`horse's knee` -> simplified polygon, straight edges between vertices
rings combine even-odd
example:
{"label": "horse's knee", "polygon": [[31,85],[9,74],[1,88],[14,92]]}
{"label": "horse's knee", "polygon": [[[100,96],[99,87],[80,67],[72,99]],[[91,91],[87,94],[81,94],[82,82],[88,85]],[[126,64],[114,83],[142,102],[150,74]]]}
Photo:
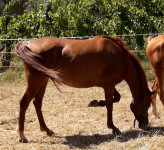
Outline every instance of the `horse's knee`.
{"label": "horse's knee", "polygon": [[106,106],[106,101],[102,100],[101,100],[98,102],[98,106],[102,107]]}

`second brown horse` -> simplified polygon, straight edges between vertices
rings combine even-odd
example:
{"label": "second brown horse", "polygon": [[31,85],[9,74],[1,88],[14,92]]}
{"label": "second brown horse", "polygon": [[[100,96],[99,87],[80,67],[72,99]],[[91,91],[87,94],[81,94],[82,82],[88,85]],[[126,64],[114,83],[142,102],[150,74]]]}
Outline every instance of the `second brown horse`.
{"label": "second brown horse", "polygon": [[154,38],[149,37],[148,40],[148,45],[146,51],[148,58],[155,72],[156,78],[153,84],[152,88],[154,92],[154,95],[152,100],[153,104],[153,111],[156,116],[159,117],[157,113],[156,106],[156,96],[158,92],[161,101],[164,106],[164,35],[161,35]]}
{"label": "second brown horse", "polygon": [[143,70],[137,58],[131,53],[126,49],[125,44],[120,38],[116,37],[111,38],[107,36],[98,36],[91,39],[83,40],[79,40],[59,39],[51,37],[47,37],[26,42],[21,42],[16,45],[16,51],[18,55],[24,62],[24,66],[27,82],[27,87],[25,93],[20,102],[19,122],[19,126],[18,130],[20,138],[20,142],[28,142],[24,134],[24,127],[25,113],[28,107],[31,100],[34,99],[34,104],[38,117],[40,125],[40,129],[47,132],[48,135],[54,134],[46,125],[44,121],[42,111],[41,111],[43,95],[44,95],[47,83],[49,78],[53,81],[57,88],[60,83],[73,87],[80,88],[86,88],[95,86],[100,87],[104,89],[105,97],[105,102],[103,102],[103,106],[105,105],[107,109],[107,126],[113,130],[113,133],[120,133],[119,129],[114,126],[112,117],[113,103],[113,99],[116,97],[120,98],[118,93],[115,89],[115,85],[119,83],[123,80],[125,80],[129,86],[133,97],[130,107],[135,117],[139,123],[139,128],[146,129],[148,122],[148,109],[150,105],[151,99],[151,93],[148,87],[145,75]]}

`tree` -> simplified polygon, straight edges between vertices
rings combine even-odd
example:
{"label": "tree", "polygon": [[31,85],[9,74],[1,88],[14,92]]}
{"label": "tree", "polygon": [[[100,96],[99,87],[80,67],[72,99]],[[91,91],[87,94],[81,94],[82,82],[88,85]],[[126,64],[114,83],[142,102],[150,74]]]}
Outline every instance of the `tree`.
{"label": "tree", "polygon": [[[130,49],[143,49],[145,46],[144,42],[145,38],[144,36],[135,36],[137,34],[144,33],[144,34],[148,33],[163,32],[164,26],[163,22],[164,6],[163,0],[148,0],[142,1],[138,0],[132,1],[134,0],[114,0],[72,0],[52,0],[45,5],[46,1],[40,0],[41,1],[23,0],[19,0],[11,1],[6,4],[3,14],[0,18],[0,38],[34,38],[46,36],[64,37],[77,36],[94,36],[102,34],[111,35],[124,35],[130,34],[135,35],[132,37],[127,37],[123,38],[130,44]],[[9,19],[6,17],[11,14],[12,8],[17,7],[24,7],[25,4],[29,4],[24,11],[24,13],[22,9],[23,14],[15,15]],[[14,14],[20,14],[18,13],[12,13]]]}
{"label": "tree", "polygon": [[[14,0],[16,1],[8,0],[1,0],[2,4],[1,2],[1,15],[3,15],[2,21],[3,19],[3,23],[1,23],[3,28],[4,33],[7,34],[8,34],[8,26],[10,22],[12,19],[12,17],[17,17],[18,15],[22,15],[24,12],[26,0]],[[2,42],[2,48],[5,48],[7,53],[2,56],[1,63],[2,61],[2,66],[6,66],[4,68],[6,69],[7,66],[10,66],[11,55],[10,53],[11,51],[12,41],[6,41]]]}

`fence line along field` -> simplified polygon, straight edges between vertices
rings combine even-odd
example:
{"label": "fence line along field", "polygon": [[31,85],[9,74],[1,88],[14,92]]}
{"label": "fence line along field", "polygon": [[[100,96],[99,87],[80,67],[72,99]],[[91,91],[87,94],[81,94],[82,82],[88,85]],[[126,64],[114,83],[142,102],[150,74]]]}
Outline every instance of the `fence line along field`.
{"label": "fence line along field", "polygon": [[94,87],[95,88],[78,89],[65,86],[61,86],[62,93],[57,90],[51,82],[49,82],[43,102],[43,106],[42,110],[48,127],[54,131],[55,135],[48,137],[45,133],[40,131],[37,116],[33,104],[31,103],[26,113],[25,128],[25,134],[29,141],[29,144],[23,144],[18,142],[18,135],[16,131],[18,122],[19,101],[24,92],[26,85],[25,81],[15,82],[11,83],[7,82],[2,82],[0,88],[0,135],[0,150],[15,149],[20,150],[24,149],[28,150],[35,149],[39,150],[54,149],[103,149],[141,149],[156,149],[160,150],[164,149],[164,116],[163,107],[158,98],[157,99],[157,109],[161,119],[156,119],[151,112],[151,107],[149,110],[149,120],[151,128],[147,131],[140,131],[136,124],[136,128],[133,128],[133,123],[134,117],[129,107],[132,97],[129,88],[125,82],[122,82],[116,86],[117,90],[121,93],[121,101],[114,104],[113,119],[115,125],[122,131],[122,135],[116,136],[112,134],[112,131],[107,128],[106,121],[107,116],[106,108],[89,108],[88,105],[91,100],[96,99],[100,100],[104,98],[104,93],[102,89]]}

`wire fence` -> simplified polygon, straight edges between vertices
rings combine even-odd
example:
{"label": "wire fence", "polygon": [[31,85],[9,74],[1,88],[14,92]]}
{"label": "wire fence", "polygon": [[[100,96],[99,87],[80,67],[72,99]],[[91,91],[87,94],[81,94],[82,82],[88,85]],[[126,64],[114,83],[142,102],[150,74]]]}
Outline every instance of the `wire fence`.
{"label": "wire fence", "polygon": [[[0,69],[5,68],[18,68],[22,67],[22,63],[18,63],[21,62],[17,56],[16,55],[15,50],[14,52],[15,46],[19,41],[26,41],[34,39],[36,39],[37,38],[24,39],[21,38],[17,39],[0,39]],[[116,35],[118,36],[123,38],[123,39],[134,37],[140,36],[144,36],[147,40],[147,37],[151,36],[154,37],[159,35],[163,35],[164,33],[153,33],[151,34],[138,34],[122,35]],[[137,53],[142,55],[146,55],[145,50],[146,49],[130,49],[135,53]],[[86,36],[84,37],[62,37],[60,38],[75,39],[88,39],[93,37],[95,36]]]}

